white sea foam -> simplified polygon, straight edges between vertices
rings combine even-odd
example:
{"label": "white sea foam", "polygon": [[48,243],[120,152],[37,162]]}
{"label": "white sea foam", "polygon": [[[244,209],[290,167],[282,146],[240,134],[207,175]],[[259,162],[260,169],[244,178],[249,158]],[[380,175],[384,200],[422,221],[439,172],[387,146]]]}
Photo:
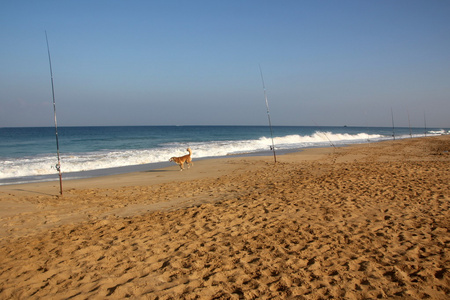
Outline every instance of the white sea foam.
{"label": "white sea foam", "polygon": [[[221,156],[268,151],[272,143],[271,138],[263,137],[253,140],[223,141],[215,141],[191,143],[172,143],[163,145],[159,148],[140,150],[123,150],[85,153],[62,154],[61,159],[62,170],[64,173],[79,172],[102,169],[162,162],[167,162],[170,157],[185,155],[187,146],[193,148],[193,158],[221,157]],[[390,138],[382,135],[362,133],[354,134],[341,134],[318,131],[311,135],[290,135],[274,138],[274,143],[277,150],[299,149],[307,147],[316,147],[336,145],[380,140]],[[0,179],[57,174],[56,165],[56,158],[54,154],[34,157],[11,159],[4,161],[0,161]]]}
{"label": "white sea foam", "polygon": [[443,129],[439,130],[435,130],[429,131],[429,134],[435,135],[439,135],[450,134],[450,131],[447,131]]}

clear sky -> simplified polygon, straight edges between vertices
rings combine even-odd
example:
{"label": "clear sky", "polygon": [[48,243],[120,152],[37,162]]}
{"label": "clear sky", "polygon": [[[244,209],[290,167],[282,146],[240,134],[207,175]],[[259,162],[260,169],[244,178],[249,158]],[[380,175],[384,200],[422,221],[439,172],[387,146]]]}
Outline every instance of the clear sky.
{"label": "clear sky", "polygon": [[450,127],[450,0],[415,0],[339,1],[332,0],[290,1],[210,1],[79,1],[0,1],[0,127],[31,126],[53,126],[53,112],[50,75],[44,30],[48,33],[53,68],[58,126],[95,125],[268,125],[259,65],[263,71],[273,125],[330,125],[391,126],[391,107],[397,126],[408,126],[408,113],[412,127],[423,127],[425,114],[428,127]]}

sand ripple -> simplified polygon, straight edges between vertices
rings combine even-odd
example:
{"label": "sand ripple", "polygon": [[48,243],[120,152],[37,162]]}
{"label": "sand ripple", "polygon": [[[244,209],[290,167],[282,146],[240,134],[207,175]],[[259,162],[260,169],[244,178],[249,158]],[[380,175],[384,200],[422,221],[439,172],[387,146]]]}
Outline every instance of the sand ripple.
{"label": "sand ripple", "polygon": [[[295,156],[283,156],[275,167],[269,160],[238,160],[242,166],[239,171],[217,177],[181,182],[111,189],[71,190],[66,197],[71,201],[77,201],[80,210],[72,215],[96,215],[83,221],[42,228],[20,237],[6,236],[0,244],[0,299],[122,299],[128,297],[150,299],[262,299],[285,298],[312,299],[366,299],[387,298],[410,299],[450,299],[450,223],[449,202],[450,158],[445,149],[450,146],[450,139],[444,138],[411,140],[338,149],[318,160],[301,161]],[[58,198],[41,196],[37,204],[44,209]],[[169,202],[178,199],[182,207],[167,205],[155,210],[154,203]],[[58,209],[51,209],[49,218],[58,218]],[[26,219],[27,215],[15,215],[8,220]],[[28,207],[31,217],[40,215]],[[37,201],[35,196],[26,203]]]}

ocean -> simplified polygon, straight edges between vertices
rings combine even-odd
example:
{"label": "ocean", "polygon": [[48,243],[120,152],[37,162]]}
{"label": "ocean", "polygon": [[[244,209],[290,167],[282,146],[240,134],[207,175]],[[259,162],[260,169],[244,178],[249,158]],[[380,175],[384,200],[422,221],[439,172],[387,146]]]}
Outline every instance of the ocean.
{"label": "ocean", "polygon": [[[269,126],[112,126],[110,127],[59,127],[58,132],[63,179],[83,178],[153,169],[172,165],[168,161],[170,157],[187,154],[186,147],[193,149],[193,160],[234,155],[273,155],[270,149],[272,142]],[[45,181],[58,180],[55,129],[51,127],[34,127],[32,128],[0,128],[0,185]],[[274,126],[273,131],[275,148],[278,154],[299,150],[309,147],[339,146],[356,143],[366,143],[392,139],[393,129],[386,127],[330,127],[308,126]],[[395,128],[395,139],[425,136],[425,128]],[[448,133],[448,129],[436,128],[427,128],[426,135],[435,135]]]}

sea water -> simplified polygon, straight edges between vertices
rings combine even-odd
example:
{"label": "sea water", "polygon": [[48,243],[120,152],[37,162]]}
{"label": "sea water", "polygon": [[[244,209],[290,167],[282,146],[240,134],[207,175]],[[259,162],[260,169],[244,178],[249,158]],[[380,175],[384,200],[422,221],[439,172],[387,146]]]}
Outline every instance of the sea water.
{"label": "sea water", "polygon": [[[234,155],[253,155],[264,154],[271,155],[270,149],[272,144],[271,132],[268,126],[113,126],[109,127],[58,127],[58,135],[63,178],[80,178],[133,171],[148,170],[154,168],[168,166],[170,157],[185,155],[187,146],[193,150],[193,160]],[[0,128],[0,185],[51,180],[58,179],[55,129],[50,127],[34,127],[32,128]],[[290,151],[296,151],[309,147],[338,146],[355,143],[364,143],[392,139],[393,129],[385,127],[336,127],[274,126],[273,131],[273,141],[276,149],[280,154]],[[448,133],[448,129],[433,128],[426,131],[422,128],[395,128],[396,139]]]}

